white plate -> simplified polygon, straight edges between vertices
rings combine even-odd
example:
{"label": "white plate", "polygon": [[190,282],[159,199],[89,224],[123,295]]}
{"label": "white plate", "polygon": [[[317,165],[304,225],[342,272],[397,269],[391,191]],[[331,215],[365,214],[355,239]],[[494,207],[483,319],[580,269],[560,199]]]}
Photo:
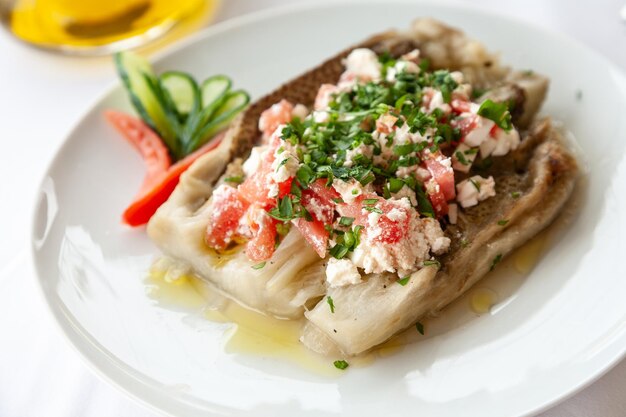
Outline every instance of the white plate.
{"label": "white plate", "polygon": [[53,315],[74,346],[100,374],[129,394],[163,411],[178,415],[340,415],[361,416],[384,415],[479,416],[523,415],[541,410],[593,380],[622,358],[626,349],[626,268],[621,247],[626,233],[625,215],[626,166],[625,151],[626,77],[598,55],[560,36],[517,21],[466,8],[423,2],[396,4],[330,4],[265,13],[216,26],[157,60],[157,70],[182,69],[199,77],[224,72],[257,97],[337,51],[373,33],[392,27],[405,28],[415,16],[433,16],[459,27],[501,53],[504,61],[518,68],[532,68],[553,78],[545,112],[563,121],[577,137],[589,167],[589,186],[578,217],[529,275],[488,314],[450,328],[364,368],[351,368],[339,378],[318,376],[277,358],[227,354],[222,349],[224,325],[206,321],[199,313],[163,308],[146,295],[143,277],[156,252],[142,230],[128,230],[119,224],[119,215],[136,190],[144,173],[141,162],[104,122],[101,113],[106,108],[130,108],[121,87],[114,88],[89,110],[68,138],[45,177],[35,215],[33,234],[34,259],[42,288]]}

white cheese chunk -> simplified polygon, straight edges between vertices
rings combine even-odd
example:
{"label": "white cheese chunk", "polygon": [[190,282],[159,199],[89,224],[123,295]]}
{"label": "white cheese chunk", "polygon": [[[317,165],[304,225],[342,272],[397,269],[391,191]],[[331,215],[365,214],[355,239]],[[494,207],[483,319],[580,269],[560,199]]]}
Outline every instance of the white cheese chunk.
{"label": "white cheese chunk", "polygon": [[477,155],[478,150],[470,147],[464,142],[461,142],[457,147],[452,156],[452,166],[454,170],[461,172],[468,173]]}
{"label": "white cheese chunk", "polygon": [[362,278],[356,266],[348,259],[343,259],[329,258],[326,269],[326,280],[330,287],[338,287],[357,284],[361,282]]}
{"label": "white cheese chunk", "polygon": [[242,166],[243,171],[246,177],[250,177],[253,173],[257,172],[260,168],[263,156],[267,150],[267,145],[263,145],[261,146],[257,146],[252,148],[250,156],[245,161]]}
{"label": "white cheese chunk", "polygon": [[471,207],[488,198],[496,195],[495,188],[495,182],[492,176],[485,178],[477,175],[463,181],[456,185],[457,195],[456,199],[463,208]]}
{"label": "white cheese chunk", "polygon": [[356,48],[347,57],[344,62],[346,69],[346,73],[355,75],[358,79],[370,81],[379,79],[381,74],[381,69],[382,67],[377,55],[372,50],[365,48]]}

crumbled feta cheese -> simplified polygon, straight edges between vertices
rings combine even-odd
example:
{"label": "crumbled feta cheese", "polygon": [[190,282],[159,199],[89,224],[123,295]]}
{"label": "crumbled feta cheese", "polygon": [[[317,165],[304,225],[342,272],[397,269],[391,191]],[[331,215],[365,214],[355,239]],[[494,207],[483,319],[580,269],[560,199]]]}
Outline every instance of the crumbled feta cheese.
{"label": "crumbled feta cheese", "polygon": [[372,50],[365,48],[357,48],[350,53],[344,61],[344,64],[346,68],[346,73],[352,74],[362,81],[368,81],[380,79],[381,67],[382,67],[377,55]]}
{"label": "crumbled feta cheese", "polygon": [[255,204],[252,204],[246,211],[239,221],[238,227],[236,233],[236,234],[250,238],[255,234],[252,231],[260,225],[264,224],[267,213],[262,207]]}
{"label": "crumbled feta cheese", "polygon": [[464,76],[462,72],[458,71],[452,71],[454,72],[450,72],[450,75],[453,80],[458,84],[460,84],[464,83]]}
{"label": "crumbled feta cheese", "polygon": [[283,142],[280,147],[277,148],[274,153],[274,160],[272,163],[272,170],[269,176],[270,180],[277,184],[285,181],[292,177],[294,177],[300,165],[295,148],[288,142],[284,141]]}
{"label": "crumbled feta cheese", "polygon": [[329,258],[326,269],[326,280],[330,287],[338,287],[357,284],[361,282],[361,276],[356,266],[348,259],[341,259]]}
{"label": "crumbled feta cheese", "polygon": [[467,173],[469,172],[474,161],[477,155],[477,149],[470,148],[465,142],[461,142],[457,147],[452,156],[452,167],[457,171]]}
{"label": "crumbled feta cheese", "polygon": [[492,176],[485,178],[477,175],[463,181],[456,185],[457,195],[457,200],[463,208],[471,207],[488,198],[496,195],[495,188],[495,182]]}
{"label": "crumbled feta cheese", "polygon": [[449,238],[445,237],[440,225],[438,221],[434,219],[430,218],[423,218],[422,223],[424,232],[423,232],[428,242],[431,247],[431,252],[437,255],[445,253],[449,248],[451,242]]}
{"label": "crumbled feta cheese", "polygon": [[350,149],[346,151],[346,158],[344,164],[347,167],[351,167],[353,164],[354,157],[358,155],[362,155],[368,158],[371,158],[373,154],[373,147],[370,145],[366,145],[362,143],[354,149]]}
{"label": "crumbled feta cheese", "polygon": [[419,66],[414,62],[401,59],[397,61],[393,67],[387,69],[386,78],[387,81],[392,82],[395,80],[397,74],[406,73],[410,73],[419,74],[420,70]]}
{"label": "crumbled feta cheese", "polygon": [[490,137],[489,133],[495,124],[494,122],[488,119],[478,116],[466,113],[464,113],[460,116],[467,117],[475,117],[475,127],[463,138],[463,142],[467,145],[471,147],[477,147],[481,145],[484,141]]}
{"label": "crumbled feta cheese", "polygon": [[405,220],[407,216],[406,211],[398,209],[399,208],[393,208],[393,209],[388,212],[390,213],[387,213],[387,217],[391,220],[395,222],[399,222]]}
{"label": "crumbled feta cheese", "polygon": [[495,148],[492,153],[493,156],[502,156],[508,154],[512,150],[516,150],[520,143],[520,137],[519,133],[516,129],[512,127],[509,133],[502,129],[497,129],[496,138],[497,143]]}
{"label": "crumbled feta cheese", "polygon": [[[437,109],[439,109],[447,114],[451,112],[451,108],[449,104],[445,103],[442,92],[439,90],[430,89],[434,91],[432,91],[432,95],[428,104],[427,112],[431,113]],[[428,97],[428,91],[431,87],[428,87],[423,90],[426,92],[425,98]]]}
{"label": "crumbled feta cheese", "polygon": [[297,104],[293,109],[292,114],[293,117],[297,117],[301,120],[304,120],[307,116],[309,112],[307,107],[305,105],[301,104]]}
{"label": "crumbled feta cheese", "polygon": [[349,181],[345,181],[341,179],[334,179],[332,185],[335,190],[340,194],[343,201],[347,203],[353,202],[357,197],[365,193],[369,193],[373,192],[371,184],[367,184],[364,188],[357,180],[351,179]]}
{"label": "crumbled feta cheese", "polygon": [[267,145],[260,145],[252,148],[250,156],[245,161],[242,166],[243,171],[246,177],[250,177],[254,173],[260,169],[261,164],[263,156],[267,150]]}
{"label": "crumbled feta cheese", "polygon": [[358,267],[363,269],[365,273],[397,272],[402,276],[415,270],[417,266],[425,260],[430,258],[430,253],[434,244],[437,251],[432,253],[443,253],[449,246],[449,239],[445,237],[439,224],[436,220],[428,218],[420,218],[415,215],[409,217],[408,230],[404,238],[392,244],[378,241],[374,238],[379,235],[368,228],[363,233],[360,243],[350,255],[353,263]]}

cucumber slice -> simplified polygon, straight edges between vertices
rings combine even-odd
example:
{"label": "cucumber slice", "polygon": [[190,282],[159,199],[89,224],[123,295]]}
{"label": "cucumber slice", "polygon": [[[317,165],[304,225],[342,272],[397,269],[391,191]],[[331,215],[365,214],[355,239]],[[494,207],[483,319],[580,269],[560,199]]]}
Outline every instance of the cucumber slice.
{"label": "cucumber slice", "polygon": [[138,113],[143,120],[159,134],[162,139],[175,155],[179,149],[176,132],[170,124],[161,100],[156,96],[154,85],[158,85],[158,80],[147,60],[131,52],[120,52],[113,55],[117,70],[126,88],[132,103]]}
{"label": "cucumber slice", "polygon": [[221,130],[225,128],[232,120],[239,113],[248,105],[250,98],[248,94],[243,90],[239,90],[228,93],[220,106],[215,112],[213,116],[209,122],[203,126],[201,130],[193,137],[193,140],[188,143],[187,152],[192,152],[204,145],[208,140]]}
{"label": "cucumber slice", "polygon": [[201,87],[202,99],[202,108],[204,109],[213,105],[227,93],[231,87],[232,83],[230,79],[223,75],[216,75],[204,80]]}
{"label": "cucumber slice", "polygon": [[187,152],[191,149],[195,149],[199,146],[195,145],[198,141],[197,135],[211,119],[218,108],[222,105],[231,86],[231,81],[228,77],[221,75],[217,75],[209,78],[204,81],[201,86],[202,106],[201,111],[189,117],[186,124],[182,137],[182,141]]}
{"label": "cucumber slice", "polygon": [[160,81],[161,87],[167,97],[175,107],[180,119],[184,120],[190,113],[195,112],[200,108],[201,96],[200,90],[194,79],[188,74],[176,71],[164,72],[160,77]]}

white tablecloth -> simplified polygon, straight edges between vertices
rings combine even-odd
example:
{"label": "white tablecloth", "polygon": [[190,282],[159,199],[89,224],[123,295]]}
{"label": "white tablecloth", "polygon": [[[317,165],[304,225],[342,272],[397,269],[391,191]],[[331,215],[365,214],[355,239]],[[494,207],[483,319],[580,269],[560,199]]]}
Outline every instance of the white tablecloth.
{"label": "white tablecloth", "polygon": [[[36,188],[45,168],[67,132],[83,111],[115,77],[110,58],[81,59],[58,56],[27,47],[13,39],[6,31],[0,31],[0,141],[2,148],[0,155],[0,286],[0,417],[80,417],[98,416],[153,417],[157,414],[136,403],[93,375],[58,331],[47,312],[35,282],[27,254],[30,213]],[[624,0],[566,1],[517,0],[504,2],[499,0],[475,0],[471,3],[557,30],[579,40],[608,57],[621,67],[626,69],[626,25],[620,20],[620,9],[625,5]],[[546,417],[626,417],[626,360],[598,381],[542,415]],[[279,5],[281,1],[225,0],[217,17],[218,21],[256,10]]]}

